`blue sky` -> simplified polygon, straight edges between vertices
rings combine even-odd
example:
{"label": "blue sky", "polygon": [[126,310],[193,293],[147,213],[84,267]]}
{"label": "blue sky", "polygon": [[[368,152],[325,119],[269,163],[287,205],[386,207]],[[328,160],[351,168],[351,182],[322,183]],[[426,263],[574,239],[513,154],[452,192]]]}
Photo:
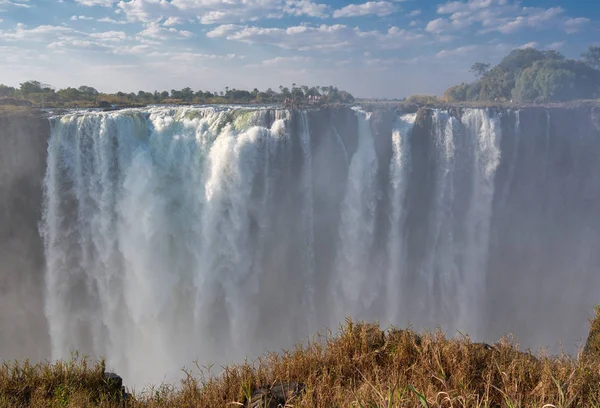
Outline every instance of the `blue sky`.
{"label": "blue sky", "polygon": [[528,46],[557,50],[575,59],[590,45],[600,41],[600,0],[375,0],[371,1],[309,0],[0,0],[0,83],[16,86],[25,80],[36,79],[57,87],[89,85],[106,92],[191,88],[215,91],[227,86],[243,89],[289,86],[293,83],[311,85],[334,85],[363,97],[400,97],[415,93],[441,94],[450,85],[473,79],[467,69],[476,61],[497,62],[512,49]]}

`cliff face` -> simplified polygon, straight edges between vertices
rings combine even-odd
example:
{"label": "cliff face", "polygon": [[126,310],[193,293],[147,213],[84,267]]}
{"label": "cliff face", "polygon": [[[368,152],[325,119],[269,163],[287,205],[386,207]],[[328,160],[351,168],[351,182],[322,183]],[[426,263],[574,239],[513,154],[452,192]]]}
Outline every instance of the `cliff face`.
{"label": "cliff face", "polygon": [[0,358],[29,358],[34,361],[49,358],[49,343],[47,325],[44,313],[44,280],[43,276],[44,262],[44,248],[38,229],[42,208],[42,188],[46,162],[47,139],[50,133],[49,121],[41,116],[25,113],[12,115],[0,115]]}

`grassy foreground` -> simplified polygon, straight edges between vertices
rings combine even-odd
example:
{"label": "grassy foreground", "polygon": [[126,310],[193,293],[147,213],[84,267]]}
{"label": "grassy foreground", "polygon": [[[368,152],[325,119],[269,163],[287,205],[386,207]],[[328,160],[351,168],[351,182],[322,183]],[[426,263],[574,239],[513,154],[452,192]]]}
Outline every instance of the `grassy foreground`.
{"label": "grassy foreground", "polygon": [[[600,309],[597,309],[584,350],[575,358],[563,354],[558,356],[535,355],[519,351],[517,345],[505,339],[494,345],[470,342],[469,338],[448,339],[441,332],[417,334],[409,330],[381,330],[375,325],[348,321],[337,335],[322,336],[309,343],[280,354],[268,354],[255,362],[226,367],[220,376],[194,375],[189,371],[178,386],[163,385],[136,395],[123,397],[120,384],[105,378],[104,362],[89,364],[85,358],[74,357],[72,361],[52,364],[5,363],[0,369],[0,407],[236,407],[250,406],[250,400],[257,389],[293,383],[299,392],[287,393],[285,407],[362,407],[366,408],[415,407],[557,407],[600,407]],[[272,408],[279,405],[265,400],[251,406]]]}

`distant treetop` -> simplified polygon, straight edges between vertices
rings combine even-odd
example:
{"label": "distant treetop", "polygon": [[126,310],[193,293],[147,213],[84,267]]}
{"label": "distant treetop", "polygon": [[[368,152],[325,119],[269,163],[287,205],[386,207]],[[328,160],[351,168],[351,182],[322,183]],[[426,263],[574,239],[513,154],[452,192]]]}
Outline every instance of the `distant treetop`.
{"label": "distant treetop", "polygon": [[541,51],[533,48],[517,49],[508,54],[500,63],[492,67],[489,63],[475,62],[470,71],[475,75],[476,81],[469,84],[465,83],[451,87],[444,93],[444,101],[449,102],[474,101],[528,103],[537,103],[560,102],[581,99],[595,99],[600,97],[600,47],[591,46],[587,52],[583,54],[581,60],[566,59],[561,53],[553,50]]}
{"label": "distant treetop", "polygon": [[327,103],[354,103],[354,97],[348,92],[333,86],[315,86],[311,87],[304,85],[298,86],[294,83],[291,88],[279,86],[280,93],[274,91],[270,88],[265,91],[259,91],[256,87],[251,91],[225,87],[225,91],[195,91],[189,87],[179,90],[146,92],[141,90],[136,93],[117,92],[112,94],[102,93],[92,87],[83,85],[76,88],[69,87],[57,91],[52,87],[35,80],[31,80],[20,84],[19,88],[12,87],[0,84],[0,105],[4,102],[24,101],[40,107],[84,107],[131,106],[151,104],[272,104],[277,103],[296,108]]}

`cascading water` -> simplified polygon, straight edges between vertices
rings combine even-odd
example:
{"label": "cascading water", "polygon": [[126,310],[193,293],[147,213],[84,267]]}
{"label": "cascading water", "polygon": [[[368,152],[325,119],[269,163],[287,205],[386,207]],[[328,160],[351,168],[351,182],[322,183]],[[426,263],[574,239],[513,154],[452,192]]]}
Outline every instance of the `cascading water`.
{"label": "cascading water", "polygon": [[336,321],[342,321],[348,315],[357,316],[361,311],[369,309],[378,296],[378,291],[376,271],[371,270],[370,259],[375,238],[375,217],[377,189],[376,181],[377,169],[378,164],[369,123],[370,114],[358,111],[358,147],[350,162],[345,196],[342,202],[338,249],[336,256],[336,291],[334,295],[340,300],[336,306]]}
{"label": "cascading water", "polygon": [[[137,386],[178,376],[180,368],[194,361],[225,363],[290,345],[327,326],[335,327],[348,315],[404,326],[411,322],[417,329],[440,326],[453,334],[456,329],[470,333],[474,338],[492,340],[489,333],[526,332],[527,327],[512,328],[509,311],[524,300],[502,303],[500,290],[521,279],[520,270],[540,279],[548,263],[520,263],[519,252],[529,250],[538,258],[555,243],[539,238],[553,230],[540,227],[548,218],[526,221],[539,214],[526,188],[538,182],[541,196],[548,198],[570,187],[571,196],[582,196],[560,177],[555,150],[563,143],[550,129],[551,119],[539,138],[548,170],[531,168],[537,150],[529,139],[522,113],[467,109],[460,113],[437,110],[383,117],[359,109],[333,114],[272,109],[165,107],[107,112],[75,112],[53,118],[48,151],[42,230],[46,257],[46,310],[54,359],[68,357],[71,350],[107,357],[107,364]],[[599,282],[584,270],[600,260],[571,242],[581,242],[578,232],[594,210],[585,206],[587,218],[569,217],[574,225],[561,261],[584,255],[578,266],[579,279],[592,285]],[[572,202],[545,210],[543,217],[555,217],[566,209],[583,208],[579,198],[572,197]],[[519,236],[530,238],[516,247],[506,249],[515,232],[506,226],[520,227]],[[588,197],[600,197],[600,183],[587,182]],[[579,178],[592,177],[587,165],[573,171]],[[592,242],[600,241],[594,224],[585,232]],[[533,347],[542,344],[538,333],[525,338]],[[584,315],[581,322],[568,327],[585,327]]]}

